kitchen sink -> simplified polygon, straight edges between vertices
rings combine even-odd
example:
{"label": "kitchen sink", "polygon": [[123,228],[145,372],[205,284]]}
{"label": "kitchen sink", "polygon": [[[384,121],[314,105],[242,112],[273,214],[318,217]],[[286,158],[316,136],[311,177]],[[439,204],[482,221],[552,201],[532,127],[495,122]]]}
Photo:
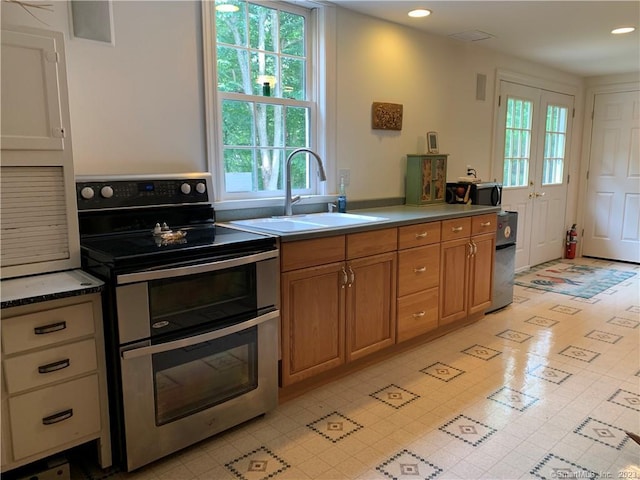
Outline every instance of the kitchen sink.
{"label": "kitchen sink", "polygon": [[230,223],[246,227],[251,227],[279,232],[296,232],[317,230],[321,229],[343,227],[380,222],[387,220],[387,218],[346,213],[330,213],[325,212],[320,213],[297,215],[289,217],[270,217],[231,221]]}

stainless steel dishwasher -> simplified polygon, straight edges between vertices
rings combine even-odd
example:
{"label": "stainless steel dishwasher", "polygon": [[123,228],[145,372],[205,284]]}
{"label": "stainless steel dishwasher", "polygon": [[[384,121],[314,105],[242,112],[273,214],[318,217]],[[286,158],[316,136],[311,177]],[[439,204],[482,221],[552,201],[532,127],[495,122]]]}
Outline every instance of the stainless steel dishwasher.
{"label": "stainless steel dishwasher", "polygon": [[514,279],[515,273],[515,263],[517,224],[518,213],[513,211],[502,211],[497,214],[496,248],[495,257],[493,285],[492,304],[487,313],[492,312],[505,307],[513,302]]}

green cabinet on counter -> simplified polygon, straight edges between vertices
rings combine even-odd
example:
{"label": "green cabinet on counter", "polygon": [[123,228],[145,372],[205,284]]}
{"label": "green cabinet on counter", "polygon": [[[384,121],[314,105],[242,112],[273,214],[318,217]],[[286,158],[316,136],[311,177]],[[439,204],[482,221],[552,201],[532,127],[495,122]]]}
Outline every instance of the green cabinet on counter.
{"label": "green cabinet on counter", "polygon": [[406,181],[406,189],[405,193],[407,205],[424,205],[436,203],[444,203],[446,195],[446,184],[447,154],[407,154]]}

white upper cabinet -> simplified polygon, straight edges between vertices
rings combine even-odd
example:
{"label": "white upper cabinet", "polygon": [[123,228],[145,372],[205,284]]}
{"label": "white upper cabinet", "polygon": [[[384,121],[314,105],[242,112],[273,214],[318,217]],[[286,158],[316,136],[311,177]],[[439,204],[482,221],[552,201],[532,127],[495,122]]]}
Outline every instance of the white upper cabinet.
{"label": "white upper cabinet", "polygon": [[3,30],[1,59],[2,65],[1,87],[2,123],[2,150],[64,150],[64,127],[63,123],[59,83],[59,63],[58,42],[55,37],[15,31]]}
{"label": "white upper cabinet", "polygon": [[2,219],[0,226],[0,278],[7,278],[75,268],[80,267],[80,253],[73,159],[71,146],[70,121],[63,33],[19,26],[3,26],[1,34],[1,132],[0,215]]}

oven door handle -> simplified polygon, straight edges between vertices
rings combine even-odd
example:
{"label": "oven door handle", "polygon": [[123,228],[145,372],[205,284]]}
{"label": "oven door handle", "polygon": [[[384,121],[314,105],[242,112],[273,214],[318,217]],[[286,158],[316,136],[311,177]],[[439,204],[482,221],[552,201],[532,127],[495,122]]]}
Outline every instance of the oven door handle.
{"label": "oven door handle", "polygon": [[137,272],[117,276],[117,284],[120,285],[153,280],[205,273],[245,265],[275,258],[279,256],[278,250],[270,250],[270,251],[253,254],[225,260],[221,260],[180,267]]}
{"label": "oven door handle", "polygon": [[229,327],[205,333],[195,336],[160,344],[135,348],[121,352],[121,356],[124,360],[161,353],[168,351],[187,347],[233,334],[261,324],[273,319],[278,318],[280,314],[279,309]]}

